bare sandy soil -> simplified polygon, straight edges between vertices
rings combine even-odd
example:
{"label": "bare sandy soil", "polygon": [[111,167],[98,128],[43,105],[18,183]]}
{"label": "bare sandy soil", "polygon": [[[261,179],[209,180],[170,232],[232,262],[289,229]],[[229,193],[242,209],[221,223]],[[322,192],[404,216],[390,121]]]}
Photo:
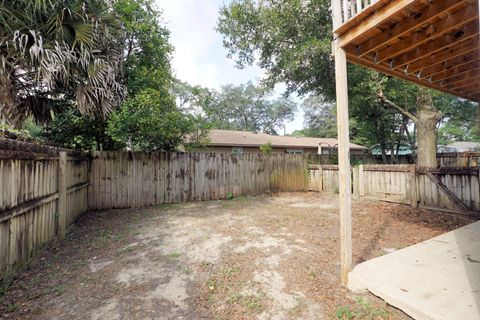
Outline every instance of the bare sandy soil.
{"label": "bare sandy soil", "polygon": [[[327,193],[289,193],[272,196],[264,196],[163,206],[138,210],[113,210],[86,214],[71,230],[65,240],[50,244],[14,282],[0,298],[0,319],[279,319],[327,319],[338,318],[407,319],[407,316],[370,295],[366,295],[360,300],[339,285],[339,227],[336,195]],[[424,240],[469,223],[470,219],[443,213],[416,210],[400,205],[367,201],[353,201],[353,244],[354,262],[357,263]]]}

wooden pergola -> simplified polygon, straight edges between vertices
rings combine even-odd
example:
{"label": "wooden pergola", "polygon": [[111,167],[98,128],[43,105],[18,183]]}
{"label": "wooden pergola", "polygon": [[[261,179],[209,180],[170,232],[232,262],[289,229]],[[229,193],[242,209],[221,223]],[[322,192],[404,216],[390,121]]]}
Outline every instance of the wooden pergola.
{"label": "wooden pergola", "polygon": [[341,281],[346,286],[352,262],[351,251],[351,185],[349,151],[347,61],[367,67],[389,75],[473,101],[480,102],[480,47],[479,24],[479,0],[332,0],[332,4],[334,43],[333,47],[335,59],[337,100],[337,113],[339,148],[339,202],[341,229]]}

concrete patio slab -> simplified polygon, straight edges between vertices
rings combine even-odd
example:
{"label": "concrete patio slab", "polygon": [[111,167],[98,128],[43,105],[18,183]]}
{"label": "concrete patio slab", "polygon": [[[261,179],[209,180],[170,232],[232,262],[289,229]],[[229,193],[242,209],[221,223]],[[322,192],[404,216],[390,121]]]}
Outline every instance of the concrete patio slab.
{"label": "concrete patio slab", "polygon": [[480,221],[471,224],[423,242],[368,261],[357,265],[349,275],[349,289],[355,292],[367,290],[416,319],[463,319],[480,319]]}

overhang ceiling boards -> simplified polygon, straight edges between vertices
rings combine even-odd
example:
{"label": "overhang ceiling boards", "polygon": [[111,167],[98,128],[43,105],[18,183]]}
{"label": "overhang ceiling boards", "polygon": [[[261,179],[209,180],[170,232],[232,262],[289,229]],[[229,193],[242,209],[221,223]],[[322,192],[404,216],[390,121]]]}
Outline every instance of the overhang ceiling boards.
{"label": "overhang ceiling boards", "polygon": [[474,101],[480,101],[480,46],[479,23],[479,0],[377,0],[348,20],[334,32],[339,39],[340,45],[345,49],[348,61],[371,68],[390,75]]}

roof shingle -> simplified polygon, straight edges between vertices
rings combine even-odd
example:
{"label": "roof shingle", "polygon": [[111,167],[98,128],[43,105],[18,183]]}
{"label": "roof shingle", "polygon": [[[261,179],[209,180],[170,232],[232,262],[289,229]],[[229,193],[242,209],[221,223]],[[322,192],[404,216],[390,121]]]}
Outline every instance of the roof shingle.
{"label": "roof shingle", "polygon": [[[338,140],[333,138],[294,137],[290,136],[275,136],[262,133],[254,133],[245,131],[223,130],[211,130],[209,134],[209,146],[232,146],[257,147],[270,141],[273,147],[285,147],[308,148],[318,148],[319,144],[323,147],[337,148]],[[368,148],[362,146],[350,143],[350,149],[364,150]]]}

